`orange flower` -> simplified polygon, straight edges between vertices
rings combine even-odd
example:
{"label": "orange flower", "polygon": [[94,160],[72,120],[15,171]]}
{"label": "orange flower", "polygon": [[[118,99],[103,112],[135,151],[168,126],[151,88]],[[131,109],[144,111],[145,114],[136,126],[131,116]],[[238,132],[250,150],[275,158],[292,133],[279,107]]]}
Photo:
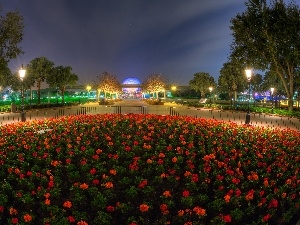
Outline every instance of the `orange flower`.
{"label": "orange flower", "polygon": [[80,188],[83,189],[88,189],[89,188],[88,184],[84,183],[80,185]]}
{"label": "orange flower", "polygon": [[88,225],[88,223],[82,220],[78,222],[77,225]]}
{"label": "orange flower", "polygon": [[30,222],[32,220],[32,216],[28,214],[25,214],[23,217],[25,222]]}
{"label": "orange flower", "polygon": [[193,174],[191,172],[187,171],[184,173],[185,178],[186,177],[191,176]]}
{"label": "orange flower", "polygon": [[17,215],[18,213],[18,211],[16,209],[12,208],[10,208],[9,213],[10,211],[10,215]]}
{"label": "orange flower", "polygon": [[117,174],[117,171],[115,169],[111,169],[110,172],[110,174],[115,175]]}
{"label": "orange flower", "polygon": [[161,204],[160,206],[160,210],[163,212],[167,211],[168,207],[167,204]]}
{"label": "orange flower", "polygon": [[253,189],[249,191],[245,197],[247,201],[249,201],[253,199],[254,195],[254,190]]}
{"label": "orange flower", "polygon": [[113,188],[113,183],[111,182],[107,182],[106,184],[105,182],[105,187],[108,188]]}
{"label": "orange flower", "polygon": [[45,200],[45,205],[50,205],[51,201],[48,199]]}
{"label": "orange flower", "polygon": [[159,153],[159,158],[164,158],[165,156],[165,154],[163,153]]}
{"label": "orange flower", "polygon": [[173,157],[172,160],[173,163],[176,163],[177,161],[177,157]]}
{"label": "orange flower", "polygon": [[102,152],[102,150],[101,149],[97,149],[96,152],[96,154],[101,154]]}
{"label": "orange flower", "polygon": [[153,161],[151,159],[147,159],[147,163],[151,164]]}
{"label": "orange flower", "polygon": [[166,176],[165,172],[164,174],[163,172],[160,176],[161,178],[165,178]]}
{"label": "orange flower", "polygon": [[18,174],[20,173],[20,170],[17,168],[15,168],[15,173]]}
{"label": "orange flower", "polygon": [[72,207],[72,203],[69,201],[65,201],[63,205],[63,206],[67,208],[71,208]]}
{"label": "orange flower", "polygon": [[193,210],[197,215],[201,216],[204,216],[206,214],[206,210],[200,207],[196,206],[196,208],[195,206]]}
{"label": "orange flower", "polygon": [[140,206],[140,210],[141,212],[145,212],[149,210],[149,206],[146,204],[141,204]]}
{"label": "orange flower", "polygon": [[185,211],[184,213],[184,210],[179,210],[178,213],[179,218],[180,217],[184,215]]}
{"label": "orange flower", "polygon": [[55,166],[59,165],[59,161],[55,160],[54,159],[51,163],[52,166],[57,167]]}
{"label": "orange flower", "polygon": [[292,180],[291,179],[287,179],[286,182],[286,184],[291,184],[292,182]]}
{"label": "orange flower", "polygon": [[231,199],[230,195],[226,194],[228,195],[225,195],[224,199],[226,203],[230,202],[230,197]]}
{"label": "orange flower", "polygon": [[171,195],[170,191],[164,191],[163,196],[166,197],[171,197]]}
{"label": "orange flower", "polygon": [[50,193],[45,193],[44,196],[47,200],[50,196]]}

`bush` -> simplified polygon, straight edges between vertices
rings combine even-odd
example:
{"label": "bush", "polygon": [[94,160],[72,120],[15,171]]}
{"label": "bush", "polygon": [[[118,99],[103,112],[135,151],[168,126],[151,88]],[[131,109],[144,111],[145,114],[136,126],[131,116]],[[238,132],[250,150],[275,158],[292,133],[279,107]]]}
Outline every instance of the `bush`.
{"label": "bush", "polygon": [[0,127],[1,137],[0,161],[1,165],[0,176],[1,182],[0,203],[0,224],[147,224],[223,224],[227,223],[238,224],[296,224],[295,219],[299,213],[300,191],[298,171],[300,167],[299,153],[300,143],[299,132],[288,130],[268,129],[195,118],[148,115],[83,115],[40,121],[10,124]]}

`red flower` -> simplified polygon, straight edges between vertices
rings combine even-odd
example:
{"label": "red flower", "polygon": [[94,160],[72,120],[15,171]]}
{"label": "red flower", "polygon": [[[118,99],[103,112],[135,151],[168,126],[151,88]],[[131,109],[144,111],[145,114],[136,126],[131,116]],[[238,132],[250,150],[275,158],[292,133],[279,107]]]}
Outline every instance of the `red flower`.
{"label": "red flower", "polygon": [[63,206],[67,208],[71,208],[72,206],[72,202],[68,201],[65,201],[63,205]]}
{"label": "red flower", "polygon": [[276,199],[272,199],[269,204],[268,208],[277,208],[278,206],[278,201]]}
{"label": "red flower", "polygon": [[198,183],[199,177],[198,179],[198,174],[193,174],[192,177],[192,181],[196,183],[197,181]]}
{"label": "red flower", "polygon": [[223,220],[225,223],[229,223],[233,220],[231,220],[231,216],[230,215],[226,215],[224,217],[223,215]]}
{"label": "red flower", "polygon": [[187,190],[184,190],[182,193],[183,198],[184,197],[188,197],[190,194],[191,193]]}
{"label": "red flower", "polygon": [[50,188],[54,187],[54,181],[49,181],[48,186]]}
{"label": "red flower", "polygon": [[108,212],[112,212],[116,209],[112,206],[107,206],[107,210]]}
{"label": "red flower", "polygon": [[94,175],[97,171],[95,168],[93,168],[90,170],[90,174]]}
{"label": "red flower", "polygon": [[141,204],[140,207],[139,207],[141,212],[145,212],[149,210],[149,206],[146,204]]}
{"label": "red flower", "polygon": [[25,214],[23,217],[24,221],[26,222],[30,222],[32,220],[32,216],[28,214]]}
{"label": "red flower", "polygon": [[18,218],[12,218],[12,224],[18,224]]}
{"label": "red flower", "polygon": [[95,179],[92,181],[94,185],[97,185],[101,182],[97,179]]}
{"label": "red flower", "polygon": [[144,188],[148,183],[147,180],[143,180],[139,185],[138,187],[140,188]]}
{"label": "red flower", "polygon": [[269,214],[265,215],[263,218],[263,222],[267,222],[271,217],[271,215]]}
{"label": "red flower", "polygon": [[68,216],[67,220],[71,223],[75,223],[75,218],[72,216]]}

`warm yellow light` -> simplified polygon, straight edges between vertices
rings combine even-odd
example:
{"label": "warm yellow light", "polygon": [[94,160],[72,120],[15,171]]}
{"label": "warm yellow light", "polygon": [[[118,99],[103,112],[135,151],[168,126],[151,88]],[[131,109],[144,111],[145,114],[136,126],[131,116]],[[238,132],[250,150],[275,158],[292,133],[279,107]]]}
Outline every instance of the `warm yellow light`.
{"label": "warm yellow light", "polygon": [[249,82],[251,79],[252,73],[251,69],[247,69],[245,70],[247,79]]}
{"label": "warm yellow light", "polygon": [[273,87],[271,88],[270,89],[273,96],[273,94],[275,89]]}
{"label": "warm yellow light", "polygon": [[209,87],[209,91],[212,92],[213,88],[214,87]]}
{"label": "warm yellow light", "polygon": [[21,80],[23,81],[24,77],[25,77],[26,71],[27,70],[23,69],[23,64],[21,68],[19,71],[19,75]]}
{"label": "warm yellow light", "polygon": [[176,86],[172,86],[171,89],[172,91],[176,91],[177,87]]}
{"label": "warm yellow light", "polygon": [[86,88],[88,92],[91,90],[91,86],[89,84]]}

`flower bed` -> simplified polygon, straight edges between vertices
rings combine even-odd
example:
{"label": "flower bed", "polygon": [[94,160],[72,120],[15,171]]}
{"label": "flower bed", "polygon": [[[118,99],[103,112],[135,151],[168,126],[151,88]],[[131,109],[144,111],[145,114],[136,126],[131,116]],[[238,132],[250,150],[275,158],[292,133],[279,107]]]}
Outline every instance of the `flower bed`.
{"label": "flower bed", "polygon": [[300,133],[289,130],[276,130],[239,126],[235,124],[194,118],[151,115],[85,115],[2,126],[0,141],[0,180],[0,224],[76,224],[80,225],[103,224],[128,224],[132,225],[175,224],[292,224],[299,210],[299,163]]}

